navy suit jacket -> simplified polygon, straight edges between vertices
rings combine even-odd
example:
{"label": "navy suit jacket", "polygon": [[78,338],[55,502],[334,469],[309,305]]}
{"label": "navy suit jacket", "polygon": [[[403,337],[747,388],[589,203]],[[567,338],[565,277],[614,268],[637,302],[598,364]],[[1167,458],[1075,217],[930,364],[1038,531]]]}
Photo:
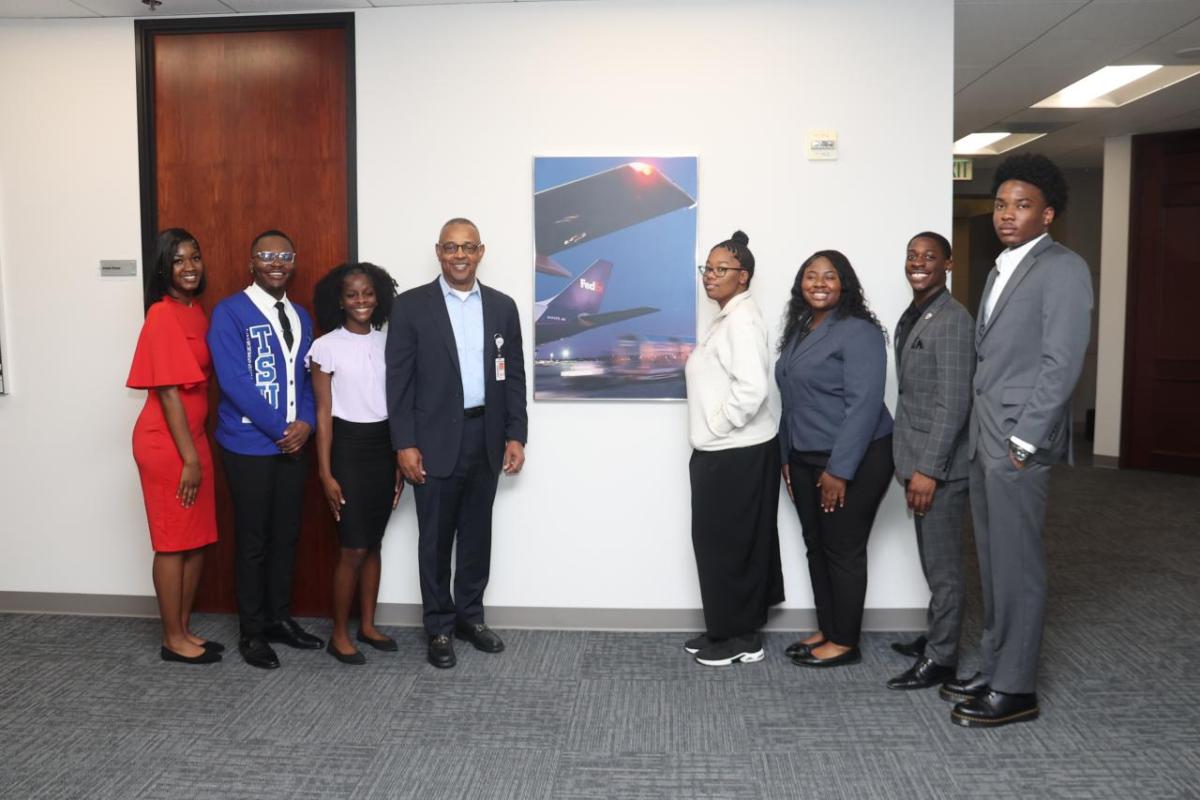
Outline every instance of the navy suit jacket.
{"label": "navy suit jacket", "polygon": [[892,418],[883,401],[886,378],[886,355],[883,333],[869,321],[853,317],[840,319],[830,316],[797,345],[794,337],[783,349],[776,364],[776,380],[784,403],[779,433],[786,463],[788,450],[831,453],[826,468],[831,475],[852,481],[870,443],[892,432]]}
{"label": "navy suit jacket", "polygon": [[[397,450],[414,447],[420,449],[427,474],[443,478],[453,473],[459,454],[464,423],[462,381],[456,344],[439,280],[433,282],[407,291],[396,297],[389,322],[386,346],[386,387],[392,445]],[[512,298],[480,283],[484,330],[485,434],[489,466],[499,474],[507,441],[527,442],[526,384],[521,331],[518,311]],[[505,381],[496,380],[495,359],[501,356],[505,359]],[[497,334],[504,342],[497,347]]]}

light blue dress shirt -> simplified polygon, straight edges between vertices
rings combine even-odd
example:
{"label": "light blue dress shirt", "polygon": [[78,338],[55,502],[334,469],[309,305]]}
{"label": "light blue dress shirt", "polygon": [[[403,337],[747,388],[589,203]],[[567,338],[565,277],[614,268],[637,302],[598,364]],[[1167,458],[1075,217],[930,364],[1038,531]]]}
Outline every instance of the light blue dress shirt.
{"label": "light blue dress shirt", "polygon": [[456,343],[463,389],[464,408],[483,406],[485,402],[484,354],[482,300],[478,280],[465,295],[449,286],[444,276],[438,276]]}

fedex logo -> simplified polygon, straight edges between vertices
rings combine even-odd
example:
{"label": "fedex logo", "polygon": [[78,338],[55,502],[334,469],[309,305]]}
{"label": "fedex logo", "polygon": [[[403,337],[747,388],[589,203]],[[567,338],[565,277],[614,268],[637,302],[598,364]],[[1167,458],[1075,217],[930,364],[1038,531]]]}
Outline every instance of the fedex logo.
{"label": "fedex logo", "polygon": [[600,281],[589,281],[583,278],[579,278],[579,285],[581,288],[591,292],[603,292],[603,286]]}

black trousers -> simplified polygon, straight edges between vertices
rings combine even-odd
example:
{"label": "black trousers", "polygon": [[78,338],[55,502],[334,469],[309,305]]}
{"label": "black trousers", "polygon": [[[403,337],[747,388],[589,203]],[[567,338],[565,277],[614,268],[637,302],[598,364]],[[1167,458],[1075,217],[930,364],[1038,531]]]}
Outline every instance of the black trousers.
{"label": "black trousers", "polygon": [[234,506],[235,530],[235,590],[242,636],[257,636],[270,624],[288,618],[296,545],[299,538],[303,490],[307,469],[307,456],[296,458],[285,455],[251,456],[234,453],[222,448],[221,454]]}
{"label": "black trousers", "polygon": [[828,514],[820,509],[820,490],[816,484],[824,468],[799,460],[794,452],[789,457],[792,491],[804,538],[819,628],[831,642],[844,646],[857,646],[860,637],[867,582],[867,542],[877,510],[893,476],[892,437],[888,435],[871,442],[853,480],[847,482],[844,506]]}
{"label": "black trousers", "polygon": [[[498,485],[498,475],[491,470],[487,457],[483,417],[464,418],[462,442],[453,473],[446,477],[427,476],[425,484],[415,486],[414,497],[418,520],[418,565],[423,607],[423,623],[429,635],[450,634],[456,624],[476,624],[484,621],[483,595],[489,579],[493,503]],[[451,592],[451,552],[456,554]]]}
{"label": "black trousers", "polygon": [[753,633],[765,624],[768,608],[784,600],[777,522],[781,459],[777,437],[763,444],[718,451],[693,451],[689,464],[692,514],[692,539],[696,559],[707,635],[711,638],[721,639]]}

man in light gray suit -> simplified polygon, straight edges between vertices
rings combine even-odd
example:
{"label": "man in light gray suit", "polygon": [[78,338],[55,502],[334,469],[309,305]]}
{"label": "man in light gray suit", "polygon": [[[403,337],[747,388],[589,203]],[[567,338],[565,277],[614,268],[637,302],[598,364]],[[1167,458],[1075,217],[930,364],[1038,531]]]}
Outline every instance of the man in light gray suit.
{"label": "man in light gray suit", "polygon": [[993,727],[1038,717],[1036,682],[1046,599],[1046,570],[1043,534],[1051,464],[1070,454],[1071,432],[1070,399],[1080,375],[1089,339],[1093,296],[1089,267],[1077,254],[1052,240],[1047,232],[1054,216],[1065,209],[1068,188],[1059,169],[1044,156],[1031,154],[1009,157],[998,168],[993,182],[995,230],[1007,249],[1001,253],[985,287],[976,333],[977,366],[974,381],[974,403],[969,425],[970,493],[983,596],[982,666],[976,675],[942,685],[944,699],[959,701],[951,713],[952,722],[969,727]]}
{"label": "man in light gray suit", "polygon": [[913,300],[895,328],[895,353],[898,388],[893,445],[896,478],[905,486],[907,504],[913,513],[921,565],[931,593],[925,636],[909,644],[892,644],[897,651],[917,657],[908,670],[886,682],[889,689],[927,689],[955,678],[964,595],[963,546],[968,472],[966,427],[971,401],[975,359],[973,322],[969,313],[946,289],[947,275],[953,268],[950,243],[940,234],[925,231],[914,236],[906,248],[905,275],[913,291]]}

